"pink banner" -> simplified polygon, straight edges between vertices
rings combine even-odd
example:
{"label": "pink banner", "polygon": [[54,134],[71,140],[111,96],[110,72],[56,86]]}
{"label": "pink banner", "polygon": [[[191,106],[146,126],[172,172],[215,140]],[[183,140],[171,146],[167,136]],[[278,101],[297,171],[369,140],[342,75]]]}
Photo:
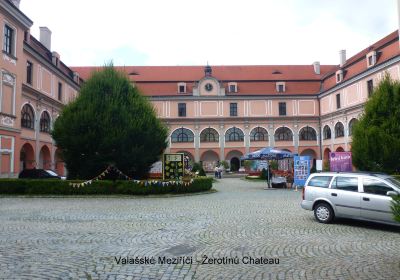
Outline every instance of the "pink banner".
{"label": "pink banner", "polygon": [[351,152],[331,152],[330,154],[329,152],[330,167],[330,171],[339,172],[341,171],[350,172],[352,171],[352,157]]}

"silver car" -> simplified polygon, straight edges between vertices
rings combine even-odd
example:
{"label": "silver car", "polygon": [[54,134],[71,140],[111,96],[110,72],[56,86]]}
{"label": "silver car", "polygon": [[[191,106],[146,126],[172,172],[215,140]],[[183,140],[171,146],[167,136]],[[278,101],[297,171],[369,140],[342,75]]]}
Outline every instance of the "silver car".
{"label": "silver car", "polygon": [[318,222],[325,223],[329,223],[336,217],[352,218],[377,222],[395,225],[400,225],[394,218],[391,209],[392,196],[400,195],[400,182],[389,175],[373,173],[364,173],[360,172],[354,173],[345,173],[323,172],[311,174],[307,180],[303,192],[303,199],[301,203],[303,209],[314,211],[314,215]]}

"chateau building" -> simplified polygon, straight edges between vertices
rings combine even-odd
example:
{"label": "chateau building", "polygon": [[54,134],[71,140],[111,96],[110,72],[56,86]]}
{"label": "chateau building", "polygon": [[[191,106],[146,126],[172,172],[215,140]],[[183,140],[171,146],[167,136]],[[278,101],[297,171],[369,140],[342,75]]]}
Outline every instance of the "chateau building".
{"label": "chateau building", "polygon": [[[375,87],[387,72],[393,79],[400,79],[400,59],[399,38],[397,30],[347,60],[344,49],[339,56],[339,65],[322,65],[318,62],[308,65],[213,66],[129,66],[117,68],[125,72],[132,82],[152,103],[159,117],[168,127],[170,131],[168,152],[184,152],[194,161],[202,161],[206,169],[211,170],[219,160],[227,160],[233,170],[240,167],[240,156],[267,146],[272,146],[317,159],[327,160],[330,151],[351,151],[352,127],[362,114],[364,105]],[[97,67],[67,67],[60,59],[60,55],[51,49],[51,30],[42,26],[39,41],[29,34],[33,22],[18,9],[19,1],[0,0],[0,18],[3,53],[0,62],[0,177],[15,177],[22,169],[35,167],[53,169],[65,175],[64,165],[59,156],[59,152],[49,132],[62,107],[77,96],[80,85]]]}
{"label": "chateau building", "polygon": [[54,121],[64,105],[77,96],[80,80],[79,75],[66,66],[60,59],[60,55],[56,52],[51,50],[51,31],[46,27],[40,27],[40,41],[30,35],[30,29],[33,23],[26,15],[19,10],[19,1],[0,0],[0,13],[2,52],[0,60],[0,177],[15,177],[23,168],[37,168],[54,169],[60,174],[65,174],[64,166],[50,133]]}
{"label": "chateau building", "polygon": [[[128,75],[132,82],[153,103],[159,118],[163,120],[169,128],[170,134],[168,152],[184,152],[194,161],[202,161],[206,170],[212,170],[217,162],[223,160],[230,162],[231,168],[238,169],[240,165],[240,157],[245,154],[267,146],[273,146],[315,159],[328,159],[330,151],[350,151],[352,128],[363,112],[363,106],[372,93],[373,89],[387,72],[394,79],[400,79],[400,66],[399,35],[394,32],[347,60],[345,50],[339,52],[339,65],[322,65],[318,62],[308,65],[229,66],[143,66],[117,67]],[[95,67],[74,67],[81,77],[88,78]]]}

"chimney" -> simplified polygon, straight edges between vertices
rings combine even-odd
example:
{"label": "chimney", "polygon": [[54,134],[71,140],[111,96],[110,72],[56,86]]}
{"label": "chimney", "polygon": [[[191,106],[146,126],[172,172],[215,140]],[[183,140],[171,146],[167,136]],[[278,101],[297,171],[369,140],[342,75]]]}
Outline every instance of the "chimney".
{"label": "chimney", "polygon": [[320,63],[321,62],[317,61],[313,63],[314,70],[315,74],[320,75]]}
{"label": "chimney", "polygon": [[340,66],[342,67],[346,62],[346,50],[341,50],[339,51],[340,61]]}
{"label": "chimney", "polygon": [[40,27],[40,42],[49,50],[51,50],[51,31],[46,27]]}
{"label": "chimney", "polygon": [[19,9],[20,4],[20,0],[11,0],[11,1],[13,4],[15,6]]}

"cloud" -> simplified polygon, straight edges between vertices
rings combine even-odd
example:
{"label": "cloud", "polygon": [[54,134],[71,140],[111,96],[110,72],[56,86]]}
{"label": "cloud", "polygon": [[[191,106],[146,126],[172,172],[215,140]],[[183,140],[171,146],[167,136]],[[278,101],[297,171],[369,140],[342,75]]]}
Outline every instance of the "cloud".
{"label": "cloud", "polygon": [[392,0],[352,0],[287,0],[283,1],[261,0],[217,0],[190,1],[176,0],[165,1],[159,0],[133,1],[116,0],[112,1],[78,0],[60,1],[42,0],[21,0],[21,8],[35,23],[31,33],[38,38],[38,26],[48,26],[53,32],[52,47],[60,53],[63,60],[67,65],[101,65],[112,57],[115,64],[136,65],[205,65],[208,60],[211,65],[248,64],[310,64],[317,59],[325,64],[338,64],[338,50],[345,48],[350,56],[392,32],[397,28],[396,2]]}

